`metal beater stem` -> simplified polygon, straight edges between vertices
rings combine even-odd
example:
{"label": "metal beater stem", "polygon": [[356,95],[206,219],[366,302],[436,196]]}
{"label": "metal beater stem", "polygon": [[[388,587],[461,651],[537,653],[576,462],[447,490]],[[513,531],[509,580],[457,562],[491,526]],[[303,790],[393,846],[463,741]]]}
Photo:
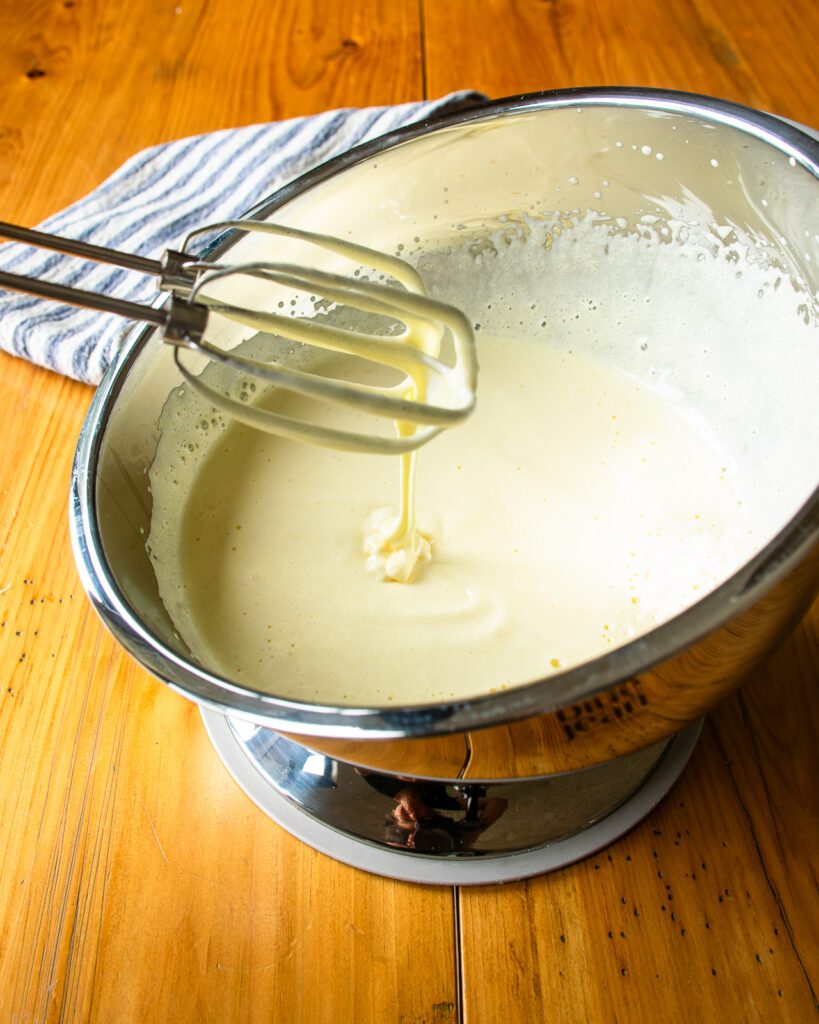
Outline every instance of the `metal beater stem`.
{"label": "metal beater stem", "polygon": [[99,262],[106,263],[158,277],[160,290],[171,292],[170,302],[158,308],[56,283],[0,271],[0,286],[44,298],[154,324],[162,328],[164,337],[169,342],[187,344],[202,340],[209,312],[203,305],[182,300],[177,296],[190,292],[195,276],[192,258],[186,254],[169,250],[158,260],[119,251],[73,239],[64,238],[0,221],[0,236],[28,244]]}
{"label": "metal beater stem", "polygon": [[79,256],[97,262],[108,263],[152,275],[160,275],[163,269],[162,264],[157,260],[134,254],[126,253],[78,240],[60,237],[5,222],[0,222],[0,237],[22,242],[38,247],[46,248],[66,254]]}

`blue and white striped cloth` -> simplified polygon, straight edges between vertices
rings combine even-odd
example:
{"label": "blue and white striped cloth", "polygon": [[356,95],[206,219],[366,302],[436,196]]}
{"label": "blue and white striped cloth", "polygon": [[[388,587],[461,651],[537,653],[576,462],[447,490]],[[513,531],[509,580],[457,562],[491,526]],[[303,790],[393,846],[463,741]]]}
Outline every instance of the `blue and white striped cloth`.
{"label": "blue and white striped cloth", "polygon": [[[39,225],[41,230],[156,258],[167,248],[178,247],[188,230],[216,221],[238,217],[259,201],[305,171],[354,146],[400,126],[477,103],[486,97],[466,90],[437,100],[392,106],[341,110],[286,121],[225,130],[159,145],[137,154],[89,195]],[[98,382],[133,323],[114,316],[56,304],[24,295],[0,291],[0,346],[9,352],[91,384]],[[153,278],[12,243],[0,246],[0,268],[18,274],[44,279],[148,304],[158,295]]]}

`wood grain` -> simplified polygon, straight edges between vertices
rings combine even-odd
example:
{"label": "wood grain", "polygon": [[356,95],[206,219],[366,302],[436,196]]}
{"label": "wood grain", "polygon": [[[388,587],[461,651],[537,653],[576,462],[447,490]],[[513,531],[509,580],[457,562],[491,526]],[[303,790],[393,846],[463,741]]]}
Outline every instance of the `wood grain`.
{"label": "wood grain", "polygon": [[726,703],[715,718],[718,744],[752,834],[753,846],[765,868],[766,879],[778,903],[785,929],[815,989],[819,968],[819,920],[815,914],[805,914],[802,909],[815,903],[817,882],[815,853],[819,848],[819,790],[817,786],[816,739],[819,734],[819,706],[815,700],[819,676],[819,607],[792,637],[747,684],[737,699]]}
{"label": "wood grain", "polygon": [[[109,639],[81,593],[69,548],[65,509],[71,458],[90,389],[0,356],[0,664],[0,1021],[46,1021],[417,1022],[730,1020],[803,1021],[815,1014],[819,942],[814,912],[817,835],[816,753],[819,607],[743,691],[714,713],[690,768],[667,801],[627,837],[589,862],[529,883],[455,893],[386,882],[332,862],[298,844],[254,808],[225,773],[205,737],[196,709],[148,677]],[[651,84],[719,94],[815,123],[817,6],[804,0],[773,7],[753,2],[738,11],[704,0],[617,5],[611,0],[422,0],[253,3],[249,0],[105,0],[35,0],[23,6],[0,2],[0,214],[31,224],[88,191],[140,147],[187,134],[337,106],[412,100],[462,87],[480,87],[495,95],[580,84]]]}
{"label": "wood grain", "polygon": [[[809,860],[819,838],[815,806],[815,730],[795,725],[805,690],[817,681],[814,660],[807,675],[777,688],[775,721],[790,721],[795,727],[763,754],[751,738],[766,730],[761,721],[746,720],[743,738],[725,752],[744,698],[731,699],[713,714],[688,769],[667,800],[635,830],[611,848],[559,874],[493,890],[461,890],[460,898],[466,1021],[471,1024],[504,1020],[540,1020],[547,1011],[562,1022],[608,1021],[649,1022],[669,1020],[807,1021],[816,1008],[816,941],[814,916],[803,910],[815,901],[815,876]],[[798,659],[807,629],[801,630],[770,663],[788,665]],[[791,791],[759,783],[770,776],[787,776]],[[768,685],[767,674],[761,672],[747,688],[753,695]],[[794,741],[801,756],[794,762],[788,755]]]}
{"label": "wood grain", "polygon": [[166,140],[227,127],[303,115],[339,106],[395,103],[421,98],[420,15],[415,0],[395,0],[385,5],[373,0],[337,0],[331,3],[284,0],[262,4],[229,0],[153,0],[137,3],[109,0],[100,5],[82,0],[33,0],[22,8],[8,1],[0,5],[0,79],[4,87],[0,118],[0,207],[23,223],[33,223],[90,190],[137,150]]}
{"label": "wood grain", "polygon": [[816,38],[819,27],[819,7],[810,0],[797,0],[785,5],[748,4],[740,12],[709,0],[675,0],[669,3],[620,3],[614,0],[492,0],[423,0],[426,35],[426,77],[431,96],[467,83],[494,96],[574,86],[605,85],[655,86],[715,95],[765,109],[808,123],[816,123],[819,76],[815,62],[806,58],[805,36]]}

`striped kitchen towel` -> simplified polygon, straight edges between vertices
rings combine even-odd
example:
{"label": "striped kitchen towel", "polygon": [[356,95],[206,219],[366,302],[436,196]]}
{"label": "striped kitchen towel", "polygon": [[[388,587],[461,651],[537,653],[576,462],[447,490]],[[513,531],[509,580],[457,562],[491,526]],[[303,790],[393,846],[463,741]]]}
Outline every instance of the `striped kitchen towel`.
{"label": "striped kitchen towel", "polygon": [[[486,98],[479,93],[464,90],[436,100],[394,106],[339,110],[280,122],[230,129],[158,145],[135,155],[92,193],[40,224],[41,230],[152,257],[181,244],[188,231],[211,222],[239,217],[256,203],[302,173],[352,147],[406,124],[477,104]],[[113,316],[52,303],[0,290],[0,348],[91,384],[98,382],[133,323]],[[52,281],[150,304],[158,294],[153,278],[12,243],[0,246],[0,269]]]}

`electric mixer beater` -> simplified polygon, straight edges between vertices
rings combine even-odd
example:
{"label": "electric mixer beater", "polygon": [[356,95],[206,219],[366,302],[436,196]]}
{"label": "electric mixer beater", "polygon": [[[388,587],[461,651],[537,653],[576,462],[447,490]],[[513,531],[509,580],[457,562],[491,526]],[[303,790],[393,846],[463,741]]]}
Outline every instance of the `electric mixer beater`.
{"label": "electric mixer beater", "polygon": [[[94,309],[158,325],[165,341],[174,346],[175,363],[185,380],[207,400],[231,416],[261,430],[328,447],[385,454],[409,453],[468,416],[475,403],[477,364],[472,329],[461,311],[427,296],[421,276],[405,260],[329,236],[262,222],[229,220],[201,228],[187,235],[181,251],[168,250],[158,261],[0,222],[1,237],[157,276],[159,289],[170,297],[162,307],[147,306],[46,281],[0,271],[0,286],[52,300]],[[397,437],[324,425],[251,404],[210,386],[183,361],[188,351],[289,392],[357,409],[367,415],[396,421]],[[213,344],[206,336],[214,315],[316,349],[332,351],[391,368],[401,376],[397,383],[383,385],[307,372],[278,360],[269,362],[244,357]],[[376,271],[396,285],[265,260],[234,264],[207,262],[185,251],[195,238],[227,230],[298,240]],[[238,278],[252,278],[297,291],[321,302],[376,316],[391,326],[388,334],[342,329],[316,319],[282,314],[232,303],[215,284]],[[449,344],[451,362],[440,355]]]}

